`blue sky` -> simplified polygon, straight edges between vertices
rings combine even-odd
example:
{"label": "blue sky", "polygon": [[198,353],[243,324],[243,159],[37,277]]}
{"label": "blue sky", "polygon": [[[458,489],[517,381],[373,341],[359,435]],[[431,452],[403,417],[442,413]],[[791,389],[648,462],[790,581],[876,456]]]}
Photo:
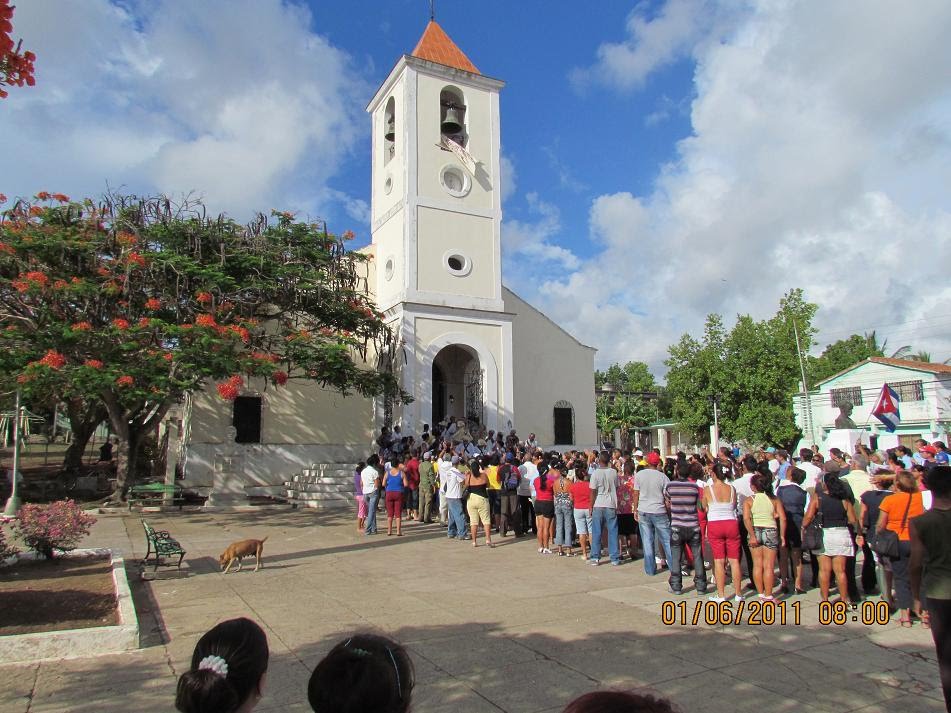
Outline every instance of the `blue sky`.
{"label": "blue sky", "polygon": [[[503,225],[504,281],[583,341],[599,348],[598,366],[637,358],[661,374],[667,347],[687,330],[698,335],[706,314],[769,316],[786,290],[800,286],[820,307],[818,345],[873,329],[891,345],[929,349],[939,361],[951,356],[951,92],[951,3],[830,0],[661,0],[588,3],[486,0],[474,3],[437,0],[437,20],[484,74],[506,80],[501,102],[506,182]],[[201,0],[32,0],[17,6],[14,29],[37,54],[37,86],[0,102],[0,135],[9,138],[0,159],[0,191],[12,197],[45,190],[96,196],[110,186],[132,191],[200,194],[211,209],[243,218],[252,210],[287,209],[327,219],[335,230],[353,229],[366,240],[369,191],[369,122],[363,107],[400,55],[411,51],[428,22],[427,0]]]}

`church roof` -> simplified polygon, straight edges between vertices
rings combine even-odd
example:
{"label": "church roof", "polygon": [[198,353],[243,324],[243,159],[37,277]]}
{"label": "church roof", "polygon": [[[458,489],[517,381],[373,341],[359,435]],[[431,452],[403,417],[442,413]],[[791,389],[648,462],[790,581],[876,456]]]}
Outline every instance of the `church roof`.
{"label": "church roof", "polygon": [[423,34],[411,55],[415,57],[453,68],[476,74],[481,74],[477,68],[450,38],[435,20],[430,20]]}

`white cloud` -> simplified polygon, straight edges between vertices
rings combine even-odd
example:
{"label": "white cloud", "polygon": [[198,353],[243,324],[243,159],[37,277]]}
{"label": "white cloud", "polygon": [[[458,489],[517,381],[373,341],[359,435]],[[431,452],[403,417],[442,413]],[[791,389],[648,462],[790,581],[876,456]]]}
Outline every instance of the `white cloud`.
{"label": "white cloud", "polygon": [[6,104],[0,118],[0,133],[19,138],[4,151],[4,192],[26,196],[40,190],[58,190],[75,195],[97,195],[109,184],[129,190],[178,194],[194,191],[204,197],[210,209],[243,218],[254,210],[277,207],[325,215],[329,208],[316,197],[332,198],[333,192],[323,190],[353,145],[364,117],[360,103],[370,91],[352,67],[349,57],[309,29],[313,20],[305,7],[276,0],[209,0],[198,3],[176,0],[118,5],[103,0],[69,3],[38,0],[17,7],[17,32],[28,38],[37,56],[37,87]]}
{"label": "white cloud", "polygon": [[[899,13],[887,0],[863,3],[860,11],[848,0],[825,3],[779,3],[763,0],[751,3],[746,13],[690,39],[696,61],[695,98],[691,108],[692,135],[679,144],[676,160],[661,169],[650,194],[639,197],[623,191],[595,199],[590,212],[590,232],[602,250],[580,266],[562,291],[540,289],[532,300],[583,340],[600,348],[599,365],[632,359],[646,360],[659,371],[668,346],[686,330],[699,335],[705,314],[720,311],[729,322],[739,312],[763,319],[776,311],[781,294],[793,287],[804,287],[807,299],[818,303],[819,345],[878,327],[878,338],[929,350],[939,361],[951,356],[948,320],[951,316],[951,200],[945,188],[951,184],[951,47],[943,33],[951,24],[951,3],[929,0],[903,5]],[[689,31],[673,32],[684,4],[670,0],[658,17],[667,17],[667,30],[636,19],[628,23],[634,39],[643,43],[651,33],[687,38]],[[668,57],[649,42],[626,66],[639,81]],[[638,82],[622,79],[603,51],[598,65],[623,90]]]}
{"label": "white cloud", "polygon": [[510,197],[514,195],[517,189],[517,171],[513,159],[503,151],[500,160],[500,179],[501,201],[504,205]]}
{"label": "white cloud", "polygon": [[583,90],[588,83],[593,82],[627,90],[641,87],[653,71],[668,65],[688,54],[705,34],[719,11],[707,0],[667,0],[652,18],[643,13],[645,5],[638,5],[628,16],[625,29],[627,36],[622,42],[602,42],[597,51],[597,62],[591,67],[574,69],[569,77],[576,89]]}
{"label": "white cloud", "polygon": [[[533,222],[507,219],[502,224],[502,246],[510,265],[513,258],[521,266],[545,263],[559,265],[564,269],[573,270],[580,266],[580,261],[574,253],[554,243],[549,239],[561,229],[560,214],[557,207],[541,200],[535,192],[526,195],[530,211],[538,219]],[[531,258],[528,262],[523,258]]]}

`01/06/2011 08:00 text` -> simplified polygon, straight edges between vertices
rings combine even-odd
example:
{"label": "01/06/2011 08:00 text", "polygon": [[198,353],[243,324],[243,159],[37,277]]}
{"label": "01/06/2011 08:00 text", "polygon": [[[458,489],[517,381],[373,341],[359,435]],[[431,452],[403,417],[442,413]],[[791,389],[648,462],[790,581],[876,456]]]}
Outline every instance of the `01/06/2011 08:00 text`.
{"label": "01/06/2011 08:00 text", "polygon": [[[748,624],[752,626],[767,625],[800,625],[802,621],[801,602],[788,602],[755,599],[750,601],[729,602],[697,601],[692,606],[686,602],[664,601],[661,606],[661,622],[667,626],[730,625]],[[852,622],[868,625],[884,625],[889,623],[890,613],[887,603],[883,601],[867,601],[854,608],[842,601],[820,603],[817,623],[824,626],[840,626]]]}

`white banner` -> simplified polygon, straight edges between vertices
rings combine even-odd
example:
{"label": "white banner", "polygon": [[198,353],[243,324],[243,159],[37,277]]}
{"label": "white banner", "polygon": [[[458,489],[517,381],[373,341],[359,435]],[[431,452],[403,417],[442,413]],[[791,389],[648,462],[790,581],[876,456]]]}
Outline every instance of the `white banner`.
{"label": "white banner", "polygon": [[465,148],[445,135],[441,137],[441,146],[453,152],[459,159],[468,172],[475,178],[476,167],[476,163],[474,159]]}

